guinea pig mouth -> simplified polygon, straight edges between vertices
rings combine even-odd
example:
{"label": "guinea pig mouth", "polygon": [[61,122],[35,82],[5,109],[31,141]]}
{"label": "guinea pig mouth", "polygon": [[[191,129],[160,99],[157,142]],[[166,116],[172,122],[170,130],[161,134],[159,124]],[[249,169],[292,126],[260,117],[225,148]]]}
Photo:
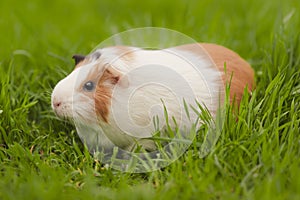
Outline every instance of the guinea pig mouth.
{"label": "guinea pig mouth", "polygon": [[72,119],[73,116],[72,111],[72,102],[61,101],[53,100],[52,101],[52,108],[56,115],[58,117],[62,119]]}
{"label": "guinea pig mouth", "polygon": [[55,115],[61,119],[66,120],[71,120],[73,119],[73,115],[70,113],[62,110],[56,109],[54,109],[54,113],[57,114]]}
{"label": "guinea pig mouth", "polygon": [[60,108],[55,108],[53,109],[55,113],[60,119],[65,120],[72,122],[76,124],[91,124],[99,122],[94,111],[92,108],[86,105],[76,104],[70,104],[68,105],[63,106]]}

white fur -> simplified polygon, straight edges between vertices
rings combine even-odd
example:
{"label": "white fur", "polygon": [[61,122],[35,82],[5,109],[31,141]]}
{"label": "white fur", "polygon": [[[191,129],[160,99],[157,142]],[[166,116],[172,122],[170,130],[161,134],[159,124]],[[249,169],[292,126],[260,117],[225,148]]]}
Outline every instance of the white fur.
{"label": "white fur", "polygon": [[[126,87],[117,84],[113,91],[113,96],[111,100],[109,123],[103,122],[96,117],[94,106],[94,100],[79,92],[81,86],[86,80],[87,74],[95,67],[101,67],[94,62],[76,69],[68,76],[57,84],[52,95],[52,103],[62,101],[66,106],[60,109],[56,109],[56,113],[60,116],[70,117],[75,121],[77,130],[79,135],[84,142],[95,151],[101,149],[108,149],[112,148],[114,144],[120,147],[127,149],[134,145],[135,139],[151,137],[155,130],[152,120],[154,116],[159,116],[160,128],[165,128],[165,119],[162,101],[166,107],[171,126],[175,126],[170,117],[174,117],[179,125],[180,130],[187,132],[198,116],[190,108],[190,120],[186,115],[183,103],[183,98],[188,105],[197,109],[196,100],[203,105],[206,105],[213,115],[216,111],[219,99],[219,93],[223,90],[223,86],[221,82],[221,75],[207,55],[198,55],[175,48],[151,51],[134,48],[127,49],[135,56],[130,60],[125,60],[123,56],[118,55],[118,50],[113,47],[98,50],[102,54],[97,62],[110,64],[124,75],[121,80],[128,82]],[[96,72],[101,73],[100,68]]]}

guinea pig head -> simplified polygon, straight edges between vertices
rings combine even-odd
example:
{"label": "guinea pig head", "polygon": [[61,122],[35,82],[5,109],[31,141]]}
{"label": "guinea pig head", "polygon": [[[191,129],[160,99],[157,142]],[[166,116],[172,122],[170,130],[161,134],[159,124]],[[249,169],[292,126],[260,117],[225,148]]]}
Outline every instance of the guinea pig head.
{"label": "guinea pig head", "polygon": [[75,69],[65,78],[56,85],[52,93],[51,100],[52,108],[58,117],[71,120],[77,123],[87,124],[96,123],[100,120],[106,123],[108,122],[109,110],[111,102],[113,88],[118,84],[126,85],[124,79],[120,80],[123,76],[121,72],[115,69],[107,60],[103,59],[100,51],[97,51],[87,56],[76,55],[72,56],[75,61]]}

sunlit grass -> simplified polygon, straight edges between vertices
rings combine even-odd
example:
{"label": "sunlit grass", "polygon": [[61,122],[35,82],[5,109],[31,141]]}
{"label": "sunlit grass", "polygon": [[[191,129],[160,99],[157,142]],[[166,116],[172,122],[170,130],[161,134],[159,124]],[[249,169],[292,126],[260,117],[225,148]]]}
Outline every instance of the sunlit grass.
{"label": "sunlit grass", "polygon": [[[142,1],[72,1],[26,1],[6,0],[0,2],[0,45],[0,199],[184,199],[300,199],[300,129],[300,28],[300,3],[296,1],[282,1],[276,0],[244,2],[231,0],[223,1]],[[144,26],[161,26],[179,31],[199,41],[212,42],[224,45],[236,51],[251,63],[256,72],[256,91],[243,99],[239,110],[230,111],[235,108],[228,107],[225,123],[220,137],[212,151],[204,158],[200,157],[197,142],[203,142],[201,135],[183,156],[164,169],[142,174],[133,174],[120,172],[103,165],[92,157],[81,143],[72,125],[55,119],[50,106],[50,94],[55,84],[73,69],[72,55],[76,53],[87,54],[104,39],[117,32]]]}

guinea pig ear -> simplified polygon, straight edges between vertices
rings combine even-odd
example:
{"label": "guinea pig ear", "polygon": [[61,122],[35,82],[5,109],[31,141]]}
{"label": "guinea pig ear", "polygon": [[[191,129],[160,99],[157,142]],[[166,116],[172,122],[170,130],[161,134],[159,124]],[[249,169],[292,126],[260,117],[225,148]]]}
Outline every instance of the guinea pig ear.
{"label": "guinea pig ear", "polygon": [[93,53],[92,52],[91,58],[92,56],[92,60],[96,60],[100,58],[101,54],[101,52],[97,51]]}
{"label": "guinea pig ear", "polygon": [[78,64],[86,58],[86,56],[77,54],[73,55],[72,57],[75,61],[75,65],[77,65]]}
{"label": "guinea pig ear", "polygon": [[121,72],[110,66],[109,67],[105,69],[105,73],[107,73],[108,74],[110,78],[109,78],[112,84],[116,85],[117,84],[122,87],[125,88],[127,88],[129,85],[129,81],[127,76],[121,73]]}

